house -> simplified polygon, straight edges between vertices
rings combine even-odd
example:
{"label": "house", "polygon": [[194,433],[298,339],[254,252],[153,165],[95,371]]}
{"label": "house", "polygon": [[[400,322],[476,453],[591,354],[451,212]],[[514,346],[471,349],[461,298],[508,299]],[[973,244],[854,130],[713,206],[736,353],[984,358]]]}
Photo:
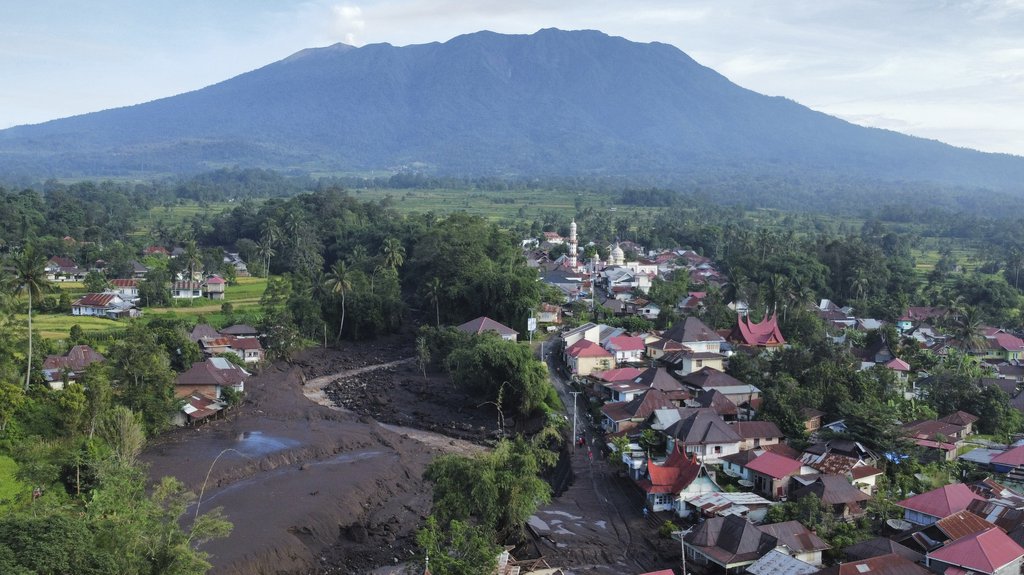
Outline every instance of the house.
{"label": "house", "polygon": [[944,486],[903,500],[896,504],[904,510],[904,520],[919,525],[930,525],[938,520],[968,508],[971,501],[984,499],[976,494],[967,486],[961,483],[957,483]]}
{"label": "house", "polygon": [[663,351],[659,361],[680,375],[686,375],[707,367],[724,372],[724,363],[725,357],[722,353],[700,352],[695,352],[684,346],[682,350],[665,351],[666,348],[681,345],[667,340],[662,340],[666,343],[653,343],[652,346],[659,346]]}
{"label": "house", "polygon": [[665,428],[663,433],[667,438],[668,448],[673,449],[679,446],[687,453],[694,454],[705,463],[718,464],[722,457],[737,453],[739,449],[740,437],[725,421],[710,409],[690,409],[677,421]]}
{"label": "house", "polygon": [[247,268],[247,264],[241,258],[239,253],[233,252],[225,252],[222,263],[233,266],[236,277],[248,277],[250,274]]}
{"label": "house", "polygon": [[609,352],[613,354],[617,364],[628,362],[636,362],[642,360],[645,348],[644,339],[640,337],[636,337],[622,335],[609,338],[605,347]]}
{"label": "house", "polygon": [[810,408],[803,408],[801,412],[803,419],[805,430],[809,433],[813,433],[822,427],[822,419],[826,413]]}
{"label": "house", "polygon": [[843,475],[819,475],[815,480],[790,492],[790,500],[798,500],[812,494],[816,495],[823,503],[831,507],[837,518],[851,520],[863,516],[866,512],[865,502],[871,499],[871,496],[865,493],[853,485]]}
{"label": "house", "polygon": [[252,326],[245,324],[236,324],[220,330],[220,335],[227,335],[239,338],[254,338],[259,336],[259,330]]}
{"label": "house", "polygon": [[190,280],[173,281],[171,288],[173,299],[194,299],[202,297],[202,291],[203,285],[201,282]]}
{"label": "house", "polygon": [[137,260],[133,260],[130,264],[132,271],[132,277],[136,279],[144,279],[150,269]]}
{"label": "house", "polygon": [[578,375],[588,375],[595,371],[603,371],[616,367],[614,356],[598,344],[586,339],[581,339],[565,350],[567,364],[571,373]]}
{"label": "house", "polygon": [[155,246],[148,246],[144,248],[142,252],[143,256],[156,256],[169,257],[170,253],[167,249],[162,246]]}
{"label": "house", "polygon": [[714,517],[701,523],[688,534],[684,536],[683,543],[687,563],[703,567],[703,572],[712,570],[728,573],[739,573],[744,568],[778,547],[778,540],[773,536],[764,532],[745,518],[734,516]]}
{"label": "house", "polygon": [[84,316],[105,317],[111,319],[139,317],[139,311],[131,302],[127,302],[116,293],[89,293],[71,302],[72,316]]}
{"label": "house", "polygon": [[732,424],[733,428],[740,437],[741,441],[739,447],[740,451],[758,448],[763,446],[777,444],[781,442],[784,437],[782,433],[774,422],[766,421],[740,421]]}
{"label": "house", "polygon": [[247,371],[223,358],[216,357],[209,358],[202,362],[194,363],[190,369],[178,375],[175,381],[175,396],[181,398],[188,397],[197,393],[216,399],[221,398],[223,387],[230,387],[240,392],[244,391],[244,381],[251,375]]}
{"label": "house", "polygon": [[934,575],[932,572],[902,556],[892,553],[868,558],[860,559],[837,565],[818,571],[816,575]]}
{"label": "house", "polygon": [[211,326],[207,324],[197,324],[190,333],[189,339],[198,343],[201,339],[214,339],[220,337],[221,334]]}
{"label": "house", "polygon": [[979,420],[978,416],[962,411],[957,411],[939,419],[938,421],[960,426],[963,428],[963,436],[965,437],[973,434],[974,432],[973,424]]}
{"label": "house", "polygon": [[996,358],[1005,361],[1018,361],[1024,358],[1024,340],[1002,329],[996,328],[984,328],[982,332],[985,339],[986,346],[982,351],[985,358]]}
{"label": "house", "polygon": [[487,332],[496,332],[502,339],[513,342],[517,341],[519,333],[511,328],[487,317],[482,316],[457,326],[457,329],[466,333],[477,335]]}
{"label": "house", "polygon": [[869,496],[875,493],[877,479],[885,472],[871,465],[861,465],[853,468],[847,475],[850,479],[853,485]]}
{"label": "house", "polygon": [[686,508],[693,510],[687,516],[694,514],[701,518],[736,516],[748,518],[752,522],[762,522],[772,502],[754,493],[746,492],[709,492],[689,499],[685,501]]}
{"label": "house", "polygon": [[[694,399],[687,402],[687,406],[702,408],[710,408],[725,421],[730,422],[736,421],[737,417],[737,406],[720,392],[715,389],[708,389],[700,392]],[[744,449],[743,443],[741,443],[740,450]]]}
{"label": "house", "polygon": [[604,404],[601,409],[603,415],[602,426],[608,433],[618,433],[631,430],[643,422],[658,409],[675,408],[674,402],[660,390],[650,389],[629,402],[617,402]]}
{"label": "house", "polygon": [[855,467],[874,464],[878,459],[871,451],[858,442],[848,440],[835,439],[827,441],[820,441],[807,447],[799,457],[802,462],[820,473],[845,475],[851,472]]}
{"label": "house", "polygon": [[998,528],[994,527],[983,532],[963,537],[926,555],[925,564],[934,571],[942,573],[969,573],[995,575],[1019,575],[1024,561],[1024,549]]}
{"label": "house", "polygon": [[111,291],[117,294],[127,301],[136,301],[139,297],[139,280],[132,278],[128,279],[110,279]]}
{"label": "house", "polygon": [[885,537],[877,537],[843,548],[843,554],[848,561],[855,561],[893,554],[899,555],[913,563],[923,562],[924,555]]}
{"label": "house", "polygon": [[768,524],[759,526],[760,530],[777,539],[777,543],[780,547],[784,547],[795,558],[806,563],[820,567],[822,563],[822,552],[832,547],[814,533],[797,521],[787,521],[780,523]]}
{"label": "house", "polygon": [[[697,371],[681,377],[680,381],[695,394],[706,389],[713,389],[717,390],[738,406],[755,399],[760,399],[760,389],[752,385],[747,384],[721,371],[709,367],[705,367]],[[739,418],[743,418],[742,413]]]}
{"label": "house", "polygon": [[91,364],[105,362],[105,357],[87,345],[77,345],[72,347],[66,355],[50,355],[45,358],[42,368],[43,374],[50,388],[56,390],[63,389],[65,380],[69,383],[73,383],[77,381],[79,375]]}
{"label": "house", "polygon": [[249,364],[260,363],[264,358],[264,351],[258,339],[254,338],[232,337],[230,348],[232,352],[241,357],[244,363]]}
{"label": "house", "polygon": [[707,493],[721,492],[721,489],[707,471],[703,463],[694,456],[685,454],[677,449],[672,449],[664,463],[658,464],[648,457],[644,478],[636,482],[645,495],[645,499],[648,508],[655,512],[670,511],[681,517],[686,517],[692,510],[685,505],[686,501]]}
{"label": "house", "polygon": [[786,343],[778,325],[777,314],[773,314],[760,323],[755,323],[747,316],[738,316],[736,325],[730,335],[729,339],[739,345],[764,349],[776,349],[782,347]]}
{"label": "house", "polygon": [[551,324],[558,325],[562,323],[562,308],[557,305],[545,303],[542,303],[537,315],[537,322],[543,324]]}
{"label": "house", "polygon": [[1020,445],[1009,449],[999,454],[992,457],[990,463],[994,471],[1001,473],[1010,473],[1024,466],[1024,445]]}
{"label": "house", "polygon": [[900,533],[894,536],[895,541],[921,553],[926,553],[934,550],[943,545],[969,535],[983,532],[995,526],[994,524],[967,510],[963,510],[941,519],[930,525],[920,526],[914,529]]}
{"label": "house", "polygon": [[661,334],[662,339],[673,341],[681,344],[691,351],[696,352],[720,353],[721,345],[725,341],[723,337],[709,327],[696,317],[690,315]]}
{"label": "house", "polygon": [[567,349],[576,343],[581,340],[586,340],[595,343],[599,343],[600,339],[600,334],[601,328],[596,324],[588,322],[578,327],[564,333],[561,337],[564,347]]}
{"label": "house", "polygon": [[754,486],[755,491],[771,499],[778,500],[788,497],[790,478],[804,472],[803,465],[800,461],[770,452],[765,452],[746,465]]}
{"label": "house", "polygon": [[664,368],[652,367],[645,370],[633,381],[636,383],[641,384],[653,389],[657,389],[663,392],[678,405],[683,405],[685,401],[691,398],[692,396],[681,383],[669,374]]}
{"label": "house", "polygon": [[211,275],[202,282],[203,294],[208,299],[217,300],[221,300],[225,299],[226,287],[226,281],[218,275]]}
{"label": "house", "polygon": [[819,572],[819,566],[812,565],[788,554],[779,548],[768,553],[746,568],[745,573],[752,575],[810,575]]}
{"label": "house", "polygon": [[44,271],[48,280],[58,282],[82,281],[86,275],[86,271],[81,268],[70,258],[59,256],[54,256],[48,260],[44,266]]}
{"label": "house", "polygon": [[648,302],[639,309],[639,313],[643,318],[654,321],[660,315],[661,311],[660,307],[656,304],[652,302]]}
{"label": "house", "polygon": [[896,323],[896,328],[902,332],[905,332],[913,328],[913,325],[941,318],[946,315],[947,311],[944,307],[908,307],[907,312],[900,316]]}
{"label": "house", "polygon": [[204,395],[199,393],[194,393],[184,398],[184,403],[179,411],[175,413],[171,423],[179,427],[192,426],[206,421],[209,419],[218,417],[226,406],[224,402]]}

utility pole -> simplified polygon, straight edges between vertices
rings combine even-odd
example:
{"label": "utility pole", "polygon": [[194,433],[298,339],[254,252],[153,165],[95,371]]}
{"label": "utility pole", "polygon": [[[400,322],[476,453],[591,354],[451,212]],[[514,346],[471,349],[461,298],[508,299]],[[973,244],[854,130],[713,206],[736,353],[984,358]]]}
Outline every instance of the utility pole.
{"label": "utility pole", "polygon": [[573,436],[572,438],[573,452],[575,452],[575,448],[577,444],[577,396],[582,392],[578,391],[571,391],[570,393],[573,397],[573,403],[574,401],[573,410]]}

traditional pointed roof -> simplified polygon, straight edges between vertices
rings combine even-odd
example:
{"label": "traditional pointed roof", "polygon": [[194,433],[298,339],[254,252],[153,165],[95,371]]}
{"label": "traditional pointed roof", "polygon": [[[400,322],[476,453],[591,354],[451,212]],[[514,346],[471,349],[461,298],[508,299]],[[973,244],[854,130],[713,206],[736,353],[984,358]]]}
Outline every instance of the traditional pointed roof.
{"label": "traditional pointed roof", "polygon": [[647,469],[648,477],[637,482],[639,487],[649,494],[677,494],[687,487],[699,476],[703,466],[701,462],[697,460],[696,456],[688,456],[680,451],[677,445],[669,455],[665,462],[660,465],[655,463],[652,459],[648,458]]}
{"label": "traditional pointed roof", "polygon": [[952,565],[982,573],[994,573],[1002,567],[1024,556],[1024,549],[996,526],[983,532],[963,537],[941,548],[927,554],[928,560],[936,560]]}
{"label": "traditional pointed roof", "polygon": [[748,316],[739,316],[736,324],[729,338],[743,345],[758,347],[777,347],[786,344],[785,340],[779,328],[777,314],[773,314],[760,323],[753,323]]}

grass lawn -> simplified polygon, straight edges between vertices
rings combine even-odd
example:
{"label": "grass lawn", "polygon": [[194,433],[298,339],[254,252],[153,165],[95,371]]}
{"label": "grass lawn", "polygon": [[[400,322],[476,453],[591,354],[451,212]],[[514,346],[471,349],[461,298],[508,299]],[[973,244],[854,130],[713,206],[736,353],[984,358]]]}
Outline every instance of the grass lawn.
{"label": "grass lawn", "polygon": [[[73,325],[79,325],[85,333],[96,333],[124,329],[127,323],[103,318],[84,316],[73,316],[69,314],[43,314],[33,313],[33,328],[41,337],[51,339],[66,339],[69,335],[70,330]],[[18,322],[27,327],[27,315],[21,314],[15,316]]]}
{"label": "grass lawn", "polygon": [[148,236],[159,221],[167,227],[172,227],[187,221],[195,215],[209,213],[218,213],[237,206],[237,203],[223,202],[212,202],[201,205],[195,201],[179,205],[167,206],[158,206],[151,209],[139,220],[139,229],[133,232],[132,236]]}
{"label": "grass lawn", "polygon": [[15,473],[18,467],[17,463],[9,457],[0,455],[0,509],[9,509],[12,501],[18,497],[25,497],[26,486],[15,478]]}

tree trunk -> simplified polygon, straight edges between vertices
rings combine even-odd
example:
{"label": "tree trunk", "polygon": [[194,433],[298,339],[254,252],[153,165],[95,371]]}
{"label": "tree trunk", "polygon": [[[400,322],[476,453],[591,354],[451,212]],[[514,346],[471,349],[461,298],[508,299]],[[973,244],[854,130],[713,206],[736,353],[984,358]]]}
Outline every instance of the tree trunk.
{"label": "tree trunk", "polygon": [[437,327],[439,328],[440,324],[439,319],[439,300],[435,302]]}
{"label": "tree trunk", "polygon": [[28,351],[26,377],[24,389],[27,393],[29,389],[32,363],[32,348],[33,344],[32,331],[32,303],[31,299],[32,295],[31,288],[28,293],[29,294],[28,303]]}
{"label": "tree trunk", "polygon": [[339,325],[338,342],[340,342],[342,335],[343,328],[345,317],[345,295],[342,291],[342,312],[340,321]]}

